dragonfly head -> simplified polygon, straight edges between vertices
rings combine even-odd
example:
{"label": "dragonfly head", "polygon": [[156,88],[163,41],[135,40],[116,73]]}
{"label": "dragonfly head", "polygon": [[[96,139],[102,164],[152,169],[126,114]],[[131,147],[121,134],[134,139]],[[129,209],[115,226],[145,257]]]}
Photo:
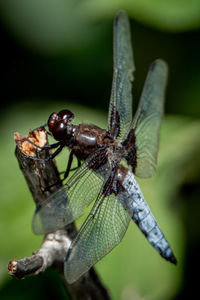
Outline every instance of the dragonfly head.
{"label": "dragonfly head", "polygon": [[63,110],[58,113],[55,113],[55,112],[51,114],[48,120],[48,128],[50,132],[55,139],[59,141],[65,140],[67,138],[68,132],[69,123],[74,119],[74,115],[71,111],[67,110]]}

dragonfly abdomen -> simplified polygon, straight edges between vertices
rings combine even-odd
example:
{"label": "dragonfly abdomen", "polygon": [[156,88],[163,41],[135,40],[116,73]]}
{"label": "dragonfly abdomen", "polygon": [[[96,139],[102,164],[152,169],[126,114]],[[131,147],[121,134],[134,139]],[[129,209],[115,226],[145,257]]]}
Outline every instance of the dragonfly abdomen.
{"label": "dragonfly abdomen", "polygon": [[126,208],[131,216],[132,220],[134,221],[150,243],[159,253],[163,257],[176,265],[176,259],[171,249],[169,244],[165,238],[154,217],[147,203],[144,198],[139,186],[132,172],[128,170],[126,175],[122,183],[121,183],[128,194],[126,200],[127,198]]}

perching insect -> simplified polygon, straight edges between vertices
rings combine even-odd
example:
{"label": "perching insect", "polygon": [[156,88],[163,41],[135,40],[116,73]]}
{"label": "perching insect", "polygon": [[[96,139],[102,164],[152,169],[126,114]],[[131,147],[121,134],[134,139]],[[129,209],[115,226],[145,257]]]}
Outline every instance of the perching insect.
{"label": "perching insect", "polygon": [[[135,70],[128,16],[123,12],[119,12],[114,21],[114,71],[108,117],[108,127],[106,131],[94,125],[83,124],[73,125],[72,121],[74,117],[73,113],[68,110],[63,110],[50,116],[47,124],[50,132],[57,142],[47,147],[57,150],[47,159],[53,159],[66,145],[71,151],[65,176],[68,177],[74,155],[79,160],[79,167],[66,184],[37,207],[33,220],[33,229],[36,234],[52,232],[74,221],[84,213],[84,208],[94,201],[93,207],[76,237],[72,242],[67,254],[65,264],[65,275],[68,282],[72,283],[93,266],[98,261],[120,243],[128,227],[130,220],[133,220],[154,248],[159,252],[161,256],[173,263],[176,264],[176,259],[169,245],[150,210],[135,179],[134,174],[139,177],[148,177],[152,175],[156,165],[159,142],[160,127],[163,114],[164,98],[168,69],[166,63],[159,59],[152,63],[149,70],[136,114],[132,120],[132,88],[133,74]],[[129,167],[124,167],[121,163],[123,159]]]}

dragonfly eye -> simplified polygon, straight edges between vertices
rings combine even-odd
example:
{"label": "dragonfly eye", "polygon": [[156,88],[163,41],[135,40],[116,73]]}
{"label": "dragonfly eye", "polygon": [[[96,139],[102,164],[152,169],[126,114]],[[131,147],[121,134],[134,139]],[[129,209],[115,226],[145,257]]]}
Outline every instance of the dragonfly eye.
{"label": "dragonfly eye", "polygon": [[52,131],[52,134],[55,139],[59,141],[61,141],[65,139],[66,137],[66,129],[67,127],[65,122],[62,121],[64,120],[61,120],[57,122],[56,123]]}
{"label": "dragonfly eye", "polygon": [[65,120],[67,121],[65,122],[72,121],[74,118],[74,114],[69,110],[63,110],[59,112],[58,115],[60,119]]}
{"label": "dragonfly eye", "polygon": [[55,125],[55,124],[58,120],[58,114],[54,112],[54,113],[51,114],[48,120],[48,124],[47,122],[49,130],[51,133],[53,129]]}
{"label": "dragonfly eye", "polygon": [[51,114],[48,120],[48,126],[49,130],[55,139],[59,141],[64,139],[65,138],[67,133],[66,129],[67,129],[68,122],[70,122],[73,120],[74,116],[72,112],[68,110],[63,110],[58,113],[55,113],[55,112]]}

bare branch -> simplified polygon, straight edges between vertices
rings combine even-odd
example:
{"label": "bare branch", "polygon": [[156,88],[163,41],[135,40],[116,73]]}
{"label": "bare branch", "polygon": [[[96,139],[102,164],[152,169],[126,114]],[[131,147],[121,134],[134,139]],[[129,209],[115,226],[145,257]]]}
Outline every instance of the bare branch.
{"label": "bare branch", "polygon": [[42,267],[43,263],[43,261],[42,257],[34,255],[33,256],[21,259],[22,260],[15,261],[17,260],[12,260],[9,262],[8,269],[8,273],[18,279],[21,279],[29,275],[31,275],[35,273],[38,269]]}
{"label": "bare branch", "polygon": [[[38,158],[46,158],[50,155],[48,150],[40,150],[39,148],[48,144],[46,132],[42,127],[29,133],[28,137],[24,138],[21,137],[19,133],[15,133],[15,140],[17,145],[15,153],[19,163],[20,168],[26,180],[28,186],[32,194],[34,202],[37,204],[48,197],[52,193],[56,191],[62,184],[60,180],[58,171],[54,160],[44,161],[27,158],[27,156],[33,156],[37,155]],[[77,232],[74,223],[67,225],[64,229],[46,235],[39,250],[37,251],[30,257],[23,258],[19,260],[12,260],[9,262],[8,269],[9,274],[16,278],[20,279],[30,275],[36,275],[44,271],[49,267],[55,267],[59,269],[62,279],[64,278],[63,272],[65,256],[71,241],[75,236]],[[107,291],[100,281],[93,268],[90,271],[81,277],[78,281],[71,285],[70,285],[65,281],[66,286],[71,295],[72,299],[110,299]],[[36,144],[38,150],[36,154],[35,148]],[[32,142],[27,142],[27,138]]]}

